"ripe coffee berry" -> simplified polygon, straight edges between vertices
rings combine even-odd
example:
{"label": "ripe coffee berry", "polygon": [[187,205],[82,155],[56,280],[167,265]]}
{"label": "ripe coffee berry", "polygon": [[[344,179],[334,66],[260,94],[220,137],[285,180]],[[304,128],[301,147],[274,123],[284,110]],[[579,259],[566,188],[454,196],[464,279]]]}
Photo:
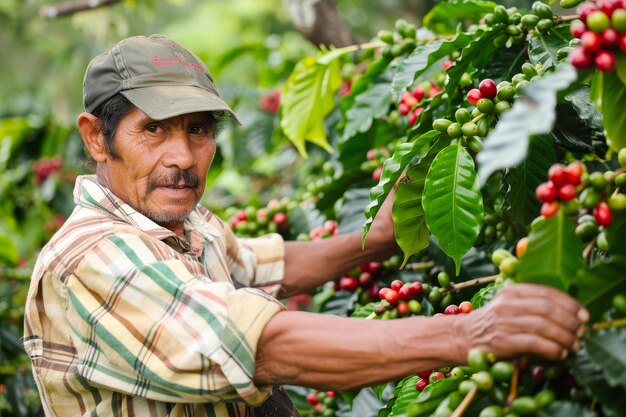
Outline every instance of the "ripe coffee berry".
{"label": "ripe coffee berry", "polygon": [[586,32],[581,35],[581,44],[584,49],[587,53],[593,53],[597,52],[601,49],[602,45],[602,40],[601,36],[597,33],[589,31]]}
{"label": "ripe coffee berry", "polygon": [[486,98],[493,99],[496,97],[497,93],[497,87],[495,83],[492,79],[485,79],[480,82],[479,86],[479,90],[482,96]]}
{"label": "ripe coffee berry", "polygon": [[417,297],[421,297],[423,294],[423,287],[421,283],[416,281],[416,282],[411,283],[410,288],[412,294]]}
{"label": "ripe coffee berry", "polygon": [[571,51],[569,56],[569,60],[572,65],[578,69],[584,69],[590,67],[593,63],[593,57],[581,46]]}
{"label": "ripe coffee berry", "polygon": [[539,201],[546,202],[551,202],[556,200],[558,194],[558,190],[552,182],[547,182],[539,185],[536,190],[536,195]]}
{"label": "ripe coffee berry", "polygon": [[398,291],[403,287],[404,283],[403,281],[397,279],[393,281],[392,280],[390,287],[392,290],[397,291]]}
{"label": "ripe coffee berry", "polygon": [[319,399],[316,393],[308,393],[306,397],[307,403],[308,401],[310,405],[315,406],[319,403]]}
{"label": "ripe coffee berry", "polygon": [[416,389],[421,392],[422,391],[425,389],[428,384],[428,380],[426,379],[420,379],[416,384]]}
{"label": "ripe coffee berry", "polygon": [[567,176],[565,168],[562,164],[555,164],[550,167],[548,173],[548,177],[551,182],[557,187],[561,186],[567,182]]}
{"label": "ripe coffee berry", "polygon": [[385,293],[385,300],[389,302],[390,304],[394,305],[398,303],[399,299],[399,293],[392,289],[388,289],[390,290]]}
{"label": "ripe coffee berry", "polygon": [[456,315],[460,313],[459,307],[453,304],[452,304],[450,305],[449,305],[445,308],[444,313],[446,315]]}
{"label": "ripe coffee berry", "polygon": [[567,176],[567,183],[577,186],[581,183],[582,179],[582,175],[585,169],[582,163],[578,161],[574,161],[568,165],[565,169]]}
{"label": "ripe coffee berry", "polygon": [[466,98],[469,103],[475,106],[479,99],[483,98],[481,91],[475,88],[470,90],[467,94]]}
{"label": "ripe coffee berry", "polygon": [[561,201],[568,201],[574,199],[576,196],[576,188],[571,184],[564,184],[558,191],[558,196]]}
{"label": "ripe coffee berry", "polygon": [[396,307],[398,314],[404,316],[409,314],[409,309],[408,305],[406,301],[399,301],[397,307]]}
{"label": "ripe coffee berry", "polygon": [[517,242],[516,247],[516,255],[519,259],[520,258],[524,255],[527,249],[528,241],[528,237],[523,237]]}
{"label": "ripe coffee berry", "polygon": [[544,202],[541,207],[541,215],[545,218],[547,219],[553,216],[558,212],[559,208],[559,203],[555,201],[551,201],[553,202]]}
{"label": "ripe coffee berry", "polygon": [[603,50],[597,53],[594,59],[594,63],[597,69],[603,72],[609,72],[614,70],[616,65],[616,61],[615,56],[612,52]]}
{"label": "ripe coffee berry", "polygon": [[471,302],[469,301],[464,301],[459,304],[459,312],[462,314],[466,314],[470,313],[473,309],[473,306]]}
{"label": "ripe coffee berry", "polygon": [[593,214],[599,226],[607,226],[611,223],[612,219],[612,212],[606,202],[601,202],[593,209]]}

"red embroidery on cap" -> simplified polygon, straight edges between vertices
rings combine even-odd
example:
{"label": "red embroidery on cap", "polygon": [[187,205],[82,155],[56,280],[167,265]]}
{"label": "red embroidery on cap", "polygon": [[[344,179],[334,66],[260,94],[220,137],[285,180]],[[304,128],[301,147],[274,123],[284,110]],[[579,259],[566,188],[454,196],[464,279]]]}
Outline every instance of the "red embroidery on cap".
{"label": "red embroidery on cap", "polygon": [[203,68],[199,65],[194,63],[185,63],[181,62],[179,58],[175,57],[167,57],[153,56],[152,59],[155,66],[159,67],[163,66],[182,65],[193,69],[200,72],[204,72]]}

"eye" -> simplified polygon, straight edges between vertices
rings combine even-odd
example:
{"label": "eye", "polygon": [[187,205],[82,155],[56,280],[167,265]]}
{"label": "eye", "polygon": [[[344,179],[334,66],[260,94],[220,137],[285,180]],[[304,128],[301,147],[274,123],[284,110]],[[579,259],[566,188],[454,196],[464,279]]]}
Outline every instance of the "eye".
{"label": "eye", "polygon": [[193,125],[189,127],[189,133],[195,135],[203,135],[207,133],[208,131],[207,127],[203,125]]}
{"label": "eye", "polygon": [[150,124],[145,127],[145,130],[150,133],[155,133],[159,132],[160,128],[160,126],[156,124]]}

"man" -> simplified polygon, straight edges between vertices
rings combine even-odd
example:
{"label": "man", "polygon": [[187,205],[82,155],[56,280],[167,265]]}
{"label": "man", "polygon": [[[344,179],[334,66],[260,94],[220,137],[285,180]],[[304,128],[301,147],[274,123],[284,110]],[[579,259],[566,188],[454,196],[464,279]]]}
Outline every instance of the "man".
{"label": "man", "polygon": [[370,231],[365,251],[361,251],[360,234],[343,235],[315,242],[283,242],[278,235],[246,240],[236,238],[225,223],[197,204],[204,190],[206,175],[216,150],[214,132],[218,118],[234,113],[219,97],[207,68],[196,56],[164,36],[127,38],[91,62],[84,79],[84,111],[77,122],[87,149],[96,163],[96,176],[79,176],[75,189],[76,210],[42,251],[34,271],[26,306],[25,342],[47,416],[125,415],[134,416],[244,416],[268,398],[273,386],[284,384],[302,385],[320,389],[345,390],[395,380],[421,370],[465,362],[469,348],[480,348],[502,358],[528,353],[559,360],[576,348],[588,313],[564,293],[536,285],[509,285],[487,306],[463,316],[418,317],[382,322],[284,310],[276,299],[309,290],[365,261],[384,259],[396,250],[389,203],[385,204]]}

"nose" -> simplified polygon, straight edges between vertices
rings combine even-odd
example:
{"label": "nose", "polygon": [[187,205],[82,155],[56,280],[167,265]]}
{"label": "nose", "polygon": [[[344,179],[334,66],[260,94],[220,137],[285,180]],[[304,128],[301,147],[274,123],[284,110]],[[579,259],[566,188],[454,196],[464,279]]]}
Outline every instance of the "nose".
{"label": "nose", "polygon": [[176,131],[169,136],[166,143],[167,149],[163,159],[163,165],[170,168],[175,167],[181,170],[187,170],[195,164],[195,157],[190,143],[190,139],[187,134],[181,131]]}

